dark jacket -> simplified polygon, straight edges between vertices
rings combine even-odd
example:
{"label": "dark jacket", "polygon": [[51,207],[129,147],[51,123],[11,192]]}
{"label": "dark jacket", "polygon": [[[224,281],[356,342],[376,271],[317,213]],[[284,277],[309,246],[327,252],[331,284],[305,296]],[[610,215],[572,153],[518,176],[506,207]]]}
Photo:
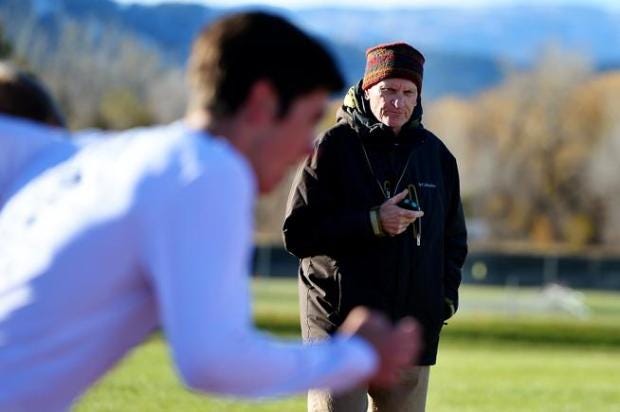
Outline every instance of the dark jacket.
{"label": "dark jacket", "polygon": [[[313,153],[301,168],[293,185],[284,226],[284,237],[286,249],[300,259],[300,300],[302,328],[305,339],[318,338],[335,331],[353,307],[364,305],[383,311],[394,321],[410,314],[423,324],[426,344],[420,365],[435,364],[439,334],[444,321],[453,314],[446,303],[451,300],[456,310],[462,267],[467,253],[466,232],[460,196],[458,171],[455,159],[441,141],[421,125],[421,100],[411,118],[398,135],[375,119],[362,96],[359,84],[350,90],[338,115],[338,123],[318,139]],[[421,245],[417,247],[412,228],[395,237],[381,237],[374,234],[370,219],[370,210],[386,201],[380,187],[387,181],[392,196],[411,184],[415,185],[424,215],[421,221]],[[399,186],[394,187],[404,169],[404,175]],[[364,145],[370,164],[366,159],[362,146]]]}

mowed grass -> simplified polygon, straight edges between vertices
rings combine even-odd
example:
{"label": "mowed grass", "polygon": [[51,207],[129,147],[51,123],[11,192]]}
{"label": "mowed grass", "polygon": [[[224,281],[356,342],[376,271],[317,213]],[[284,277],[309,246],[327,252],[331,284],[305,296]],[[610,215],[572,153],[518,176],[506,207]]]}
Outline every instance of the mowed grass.
{"label": "mowed grass", "polygon": [[[512,302],[505,307],[496,302],[504,302],[509,295],[518,303],[535,302],[540,296],[536,290],[507,291],[501,288],[466,287],[462,289],[463,310],[444,331],[437,365],[432,368],[428,405],[428,411],[620,411],[620,294],[586,293],[584,299],[590,311],[588,319],[577,319],[562,312],[531,313],[526,310],[515,310]],[[83,398],[76,406],[78,411],[305,411],[304,395],[277,400],[250,402],[194,394],[183,388],[174,372],[164,340],[157,334],[138,348]],[[289,336],[298,334],[298,318],[295,280],[262,280],[254,282],[256,322],[262,327]]]}

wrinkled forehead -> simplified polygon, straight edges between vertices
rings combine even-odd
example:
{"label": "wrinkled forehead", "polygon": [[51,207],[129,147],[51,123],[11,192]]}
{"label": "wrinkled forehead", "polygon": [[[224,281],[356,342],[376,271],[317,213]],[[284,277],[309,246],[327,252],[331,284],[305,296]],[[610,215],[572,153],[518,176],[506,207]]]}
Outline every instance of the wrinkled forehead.
{"label": "wrinkled forehead", "polygon": [[408,79],[400,78],[387,78],[370,87],[373,88],[382,89],[386,88],[390,88],[400,90],[417,90],[416,84],[412,81]]}

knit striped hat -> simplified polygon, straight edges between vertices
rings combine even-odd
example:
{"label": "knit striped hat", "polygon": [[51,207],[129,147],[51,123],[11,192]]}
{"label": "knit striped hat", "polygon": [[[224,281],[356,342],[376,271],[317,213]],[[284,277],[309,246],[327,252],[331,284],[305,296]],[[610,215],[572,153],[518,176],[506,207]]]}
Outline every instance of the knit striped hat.
{"label": "knit striped hat", "polygon": [[422,84],[424,57],[420,52],[408,44],[403,42],[394,42],[396,43],[381,44],[371,48],[366,51],[366,67],[362,85],[362,89],[366,90],[381,81],[387,78],[403,78],[413,81],[416,85],[420,94]]}

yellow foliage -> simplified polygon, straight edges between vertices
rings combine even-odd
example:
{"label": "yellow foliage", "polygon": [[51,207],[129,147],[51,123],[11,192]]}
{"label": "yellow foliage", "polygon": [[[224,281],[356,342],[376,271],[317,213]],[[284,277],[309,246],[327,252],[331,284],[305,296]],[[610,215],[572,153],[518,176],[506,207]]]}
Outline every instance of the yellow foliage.
{"label": "yellow foliage", "polygon": [[[601,144],[620,130],[620,72],[593,75],[584,59],[553,53],[531,71],[511,74],[503,84],[469,100],[443,99],[426,108],[426,123],[444,139],[452,144],[459,163],[462,185],[472,206],[468,211],[476,217],[489,221],[493,238],[504,240],[528,238],[537,245],[563,241],[577,247],[603,241],[602,233],[614,232],[604,227],[606,217],[616,209],[613,202],[594,191],[588,172],[597,158],[593,155]],[[597,166],[617,169],[617,163]],[[456,140],[448,134],[458,135]]]}
{"label": "yellow foliage", "polygon": [[554,243],[554,239],[553,228],[550,219],[545,215],[538,215],[534,217],[532,227],[531,225],[530,236],[531,240],[538,246],[546,246]]}
{"label": "yellow foliage", "polygon": [[100,127],[111,129],[126,129],[138,126],[148,125],[154,122],[154,119],[150,112],[140,100],[129,89],[113,89],[104,94],[99,107]]}
{"label": "yellow foliage", "polygon": [[588,243],[594,234],[594,229],[591,217],[582,213],[571,215],[565,222],[563,230],[565,234],[566,241],[573,246],[580,246]]}

